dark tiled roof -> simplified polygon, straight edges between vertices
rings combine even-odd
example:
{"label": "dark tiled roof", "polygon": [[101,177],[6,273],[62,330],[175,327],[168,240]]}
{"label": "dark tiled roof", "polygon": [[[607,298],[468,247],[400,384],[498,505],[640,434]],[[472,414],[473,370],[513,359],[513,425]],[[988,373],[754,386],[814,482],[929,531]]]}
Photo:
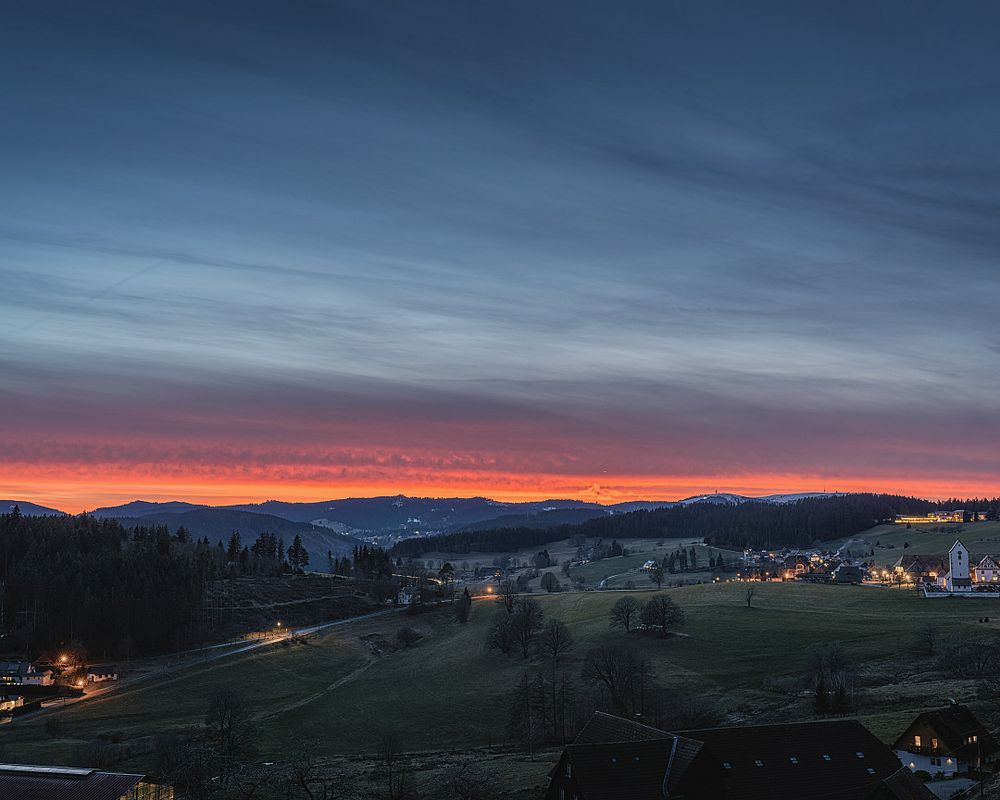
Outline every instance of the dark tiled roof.
{"label": "dark tiled roof", "polygon": [[572,763],[575,777],[587,800],[644,798],[663,797],[664,782],[670,793],[682,782],[688,768],[702,749],[702,743],[635,722],[596,711],[573,744],[567,746],[566,751]]}
{"label": "dark tiled roof", "polygon": [[663,784],[674,741],[665,739],[616,743],[582,744],[569,745],[566,749],[576,783],[580,787],[585,800],[656,800],[664,797]]}
{"label": "dark tiled roof", "polygon": [[855,719],[824,722],[705,729],[679,732],[684,737],[704,742],[707,750],[725,768],[728,789],[726,796],[743,800],[805,800],[809,798],[828,800],[864,800],[880,782],[897,772],[901,765],[896,755]]}
{"label": "dark tiled roof", "polygon": [[902,767],[884,780],[866,797],[866,800],[937,800],[935,795],[907,767]]}
{"label": "dark tiled roof", "polygon": [[21,800],[118,800],[144,779],[142,775],[100,772],[95,770],[36,767],[0,764],[0,797]]}
{"label": "dark tiled roof", "polygon": [[659,739],[670,738],[670,734],[662,730],[627,719],[598,711],[593,713],[590,719],[575,740],[574,744],[583,744],[636,741],[645,741]]}

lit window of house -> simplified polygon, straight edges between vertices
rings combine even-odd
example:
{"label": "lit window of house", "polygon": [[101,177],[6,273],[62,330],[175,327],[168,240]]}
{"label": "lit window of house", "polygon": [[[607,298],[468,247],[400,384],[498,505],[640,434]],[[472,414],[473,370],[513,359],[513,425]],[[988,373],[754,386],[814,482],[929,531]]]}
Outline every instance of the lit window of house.
{"label": "lit window of house", "polygon": [[873,775],[875,774],[876,770],[873,768],[867,768],[867,770],[868,774]]}
{"label": "lit window of house", "polygon": [[755,766],[759,767],[763,767],[764,765],[762,760],[755,760]]}
{"label": "lit window of house", "polygon": [[931,741],[931,745],[932,749],[937,749],[938,747],[938,739],[936,738],[932,738]]}
{"label": "lit window of house", "polygon": [[914,735],[914,746],[918,748],[922,746],[922,742],[921,737],[920,735]]}
{"label": "lit window of house", "polygon": [[860,759],[863,759],[864,757],[864,753],[860,751],[856,752],[856,757]]}
{"label": "lit window of house", "polygon": [[790,757],[790,763],[794,765],[799,763],[797,758],[795,757]]}
{"label": "lit window of house", "polygon": [[727,770],[731,770],[732,766],[730,762],[723,762],[723,768]]}
{"label": "lit window of house", "polygon": [[824,754],[822,758],[823,758],[823,760],[828,762],[832,760],[829,754]]}

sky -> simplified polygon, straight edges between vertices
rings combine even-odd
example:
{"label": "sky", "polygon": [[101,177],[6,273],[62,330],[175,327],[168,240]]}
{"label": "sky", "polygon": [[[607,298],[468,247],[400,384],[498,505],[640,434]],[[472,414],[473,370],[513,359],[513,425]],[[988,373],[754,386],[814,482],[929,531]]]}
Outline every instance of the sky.
{"label": "sky", "polygon": [[519,499],[670,499],[706,491],[892,491],[935,497],[1000,494],[1000,47],[1000,9],[989,2],[521,2],[266,2],[79,3],[32,0],[7,7],[0,35],[0,477],[0,495],[75,511],[135,498],[227,502],[405,493]]}

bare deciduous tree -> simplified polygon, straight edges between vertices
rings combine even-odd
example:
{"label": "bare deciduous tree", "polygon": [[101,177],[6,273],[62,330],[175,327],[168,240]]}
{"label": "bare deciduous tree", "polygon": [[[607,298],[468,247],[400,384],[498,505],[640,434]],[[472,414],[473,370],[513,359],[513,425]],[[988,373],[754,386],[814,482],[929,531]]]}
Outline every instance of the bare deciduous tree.
{"label": "bare deciduous tree", "polygon": [[211,695],[205,721],[207,739],[216,749],[225,774],[231,771],[239,761],[252,755],[254,750],[255,727],[253,723],[250,710],[241,695],[232,690],[224,690]]}
{"label": "bare deciduous tree", "polygon": [[683,623],[683,612],[668,595],[659,595],[652,598],[644,605],[641,616],[643,624],[647,630],[659,630],[662,637],[669,636],[670,626],[677,626]]}
{"label": "bare deciduous tree", "polygon": [[749,582],[746,589],[745,595],[745,599],[747,608],[752,608],[752,601],[755,595],[756,591],[755,583]]}
{"label": "bare deciduous tree", "polygon": [[532,640],[534,636],[542,627],[544,615],[540,604],[535,600],[529,597],[519,597],[515,605],[511,618],[511,626],[514,638],[521,646],[523,658],[528,657]]}
{"label": "bare deciduous tree", "polygon": [[621,626],[627,634],[631,629],[634,622],[638,617],[640,608],[638,603],[632,596],[626,596],[619,599],[612,607],[609,615],[611,627]]}
{"label": "bare deciduous tree", "polygon": [[378,758],[384,770],[388,800],[399,800],[406,795],[407,787],[407,774],[401,763],[402,751],[398,740],[392,732],[383,732],[378,739]]}
{"label": "bare deciduous tree", "polygon": [[582,668],[582,677],[606,687],[614,710],[631,715],[637,706],[641,709],[645,691],[651,684],[652,669],[650,661],[634,647],[602,646],[588,652]]}
{"label": "bare deciduous tree", "polygon": [[507,578],[500,584],[498,601],[505,609],[508,614],[512,614],[517,597],[518,591],[516,582]]}

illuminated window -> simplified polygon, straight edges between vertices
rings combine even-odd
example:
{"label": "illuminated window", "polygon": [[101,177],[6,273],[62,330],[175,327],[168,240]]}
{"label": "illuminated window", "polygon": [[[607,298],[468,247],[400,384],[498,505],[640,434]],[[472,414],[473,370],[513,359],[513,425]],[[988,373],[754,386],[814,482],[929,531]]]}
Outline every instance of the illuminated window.
{"label": "illuminated window", "polygon": [[790,757],[790,763],[794,765],[799,763],[797,758],[795,757]]}
{"label": "illuminated window", "polygon": [[731,770],[732,766],[730,762],[723,762],[723,768],[727,770]]}
{"label": "illuminated window", "polygon": [[763,767],[764,766],[763,761],[759,760],[755,760],[755,766],[759,767]]}
{"label": "illuminated window", "polygon": [[918,748],[922,746],[921,736],[919,735],[914,735],[914,746]]}
{"label": "illuminated window", "polygon": [[932,749],[937,749],[938,747],[938,739],[936,738],[932,738],[931,741],[931,745]]}
{"label": "illuminated window", "polygon": [[857,758],[862,759],[864,758],[864,753],[859,751],[855,753]]}
{"label": "illuminated window", "polygon": [[832,760],[830,756],[827,754],[825,754],[822,756],[823,760],[828,762]]}

